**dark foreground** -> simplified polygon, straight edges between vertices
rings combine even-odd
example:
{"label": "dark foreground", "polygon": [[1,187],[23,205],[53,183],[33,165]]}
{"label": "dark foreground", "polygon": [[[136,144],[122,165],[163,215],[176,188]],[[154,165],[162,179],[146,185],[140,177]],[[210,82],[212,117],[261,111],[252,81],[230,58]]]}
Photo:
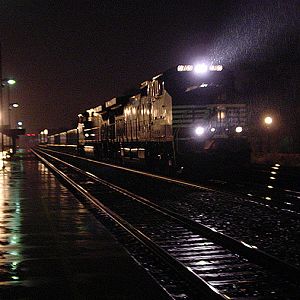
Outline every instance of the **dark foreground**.
{"label": "dark foreground", "polygon": [[0,171],[0,299],[129,299],[166,299],[161,290],[152,280],[133,260],[127,253],[111,236],[107,231],[71,193],[63,186],[57,180],[47,169],[32,156],[27,156],[24,160],[20,159],[6,163],[5,169]]}

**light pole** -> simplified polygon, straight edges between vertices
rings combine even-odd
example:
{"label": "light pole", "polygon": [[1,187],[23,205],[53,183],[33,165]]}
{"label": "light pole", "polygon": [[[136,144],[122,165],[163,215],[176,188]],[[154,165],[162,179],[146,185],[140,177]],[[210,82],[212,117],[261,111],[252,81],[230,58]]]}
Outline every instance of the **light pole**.
{"label": "light pole", "polygon": [[273,122],[273,118],[269,115],[267,116],[265,116],[264,121],[265,126],[266,124],[267,136],[267,153],[270,153],[271,148],[270,133],[270,128]]}
{"label": "light pole", "polygon": [[[10,78],[3,78],[5,79],[1,79],[1,89],[5,87],[7,87],[7,102],[10,103],[10,86],[15,84],[16,82],[14,79]],[[3,107],[4,109],[3,102],[1,103],[2,111],[2,125],[4,128],[4,112]],[[2,131],[2,153],[5,149],[4,148],[4,136]],[[10,112],[8,112],[9,126],[9,131],[10,129]],[[3,94],[1,94],[1,102],[2,100],[2,98]],[[8,139],[11,141],[11,138]]]}
{"label": "light pole", "polygon": [[9,110],[9,113],[8,118],[9,116],[8,125],[9,123],[9,128],[10,128],[14,129],[11,127],[11,112],[13,108],[18,108],[19,106],[19,104],[17,103],[9,103],[9,108],[8,106]]}

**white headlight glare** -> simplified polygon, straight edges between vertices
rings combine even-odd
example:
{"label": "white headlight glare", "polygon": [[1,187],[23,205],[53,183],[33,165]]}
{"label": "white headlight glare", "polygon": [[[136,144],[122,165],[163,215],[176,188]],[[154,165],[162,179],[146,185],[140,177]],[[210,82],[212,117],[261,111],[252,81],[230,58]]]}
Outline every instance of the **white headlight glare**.
{"label": "white headlight glare", "polygon": [[244,129],[240,126],[237,126],[235,129],[236,133],[241,133],[243,130]]}
{"label": "white headlight glare", "polygon": [[203,135],[205,131],[205,129],[201,126],[200,126],[196,128],[195,131],[196,135],[199,136]]}
{"label": "white headlight glare", "polygon": [[202,64],[195,65],[194,68],[195,73],[206,73],[208,70],[208,66],[206,64],[202,63]]}

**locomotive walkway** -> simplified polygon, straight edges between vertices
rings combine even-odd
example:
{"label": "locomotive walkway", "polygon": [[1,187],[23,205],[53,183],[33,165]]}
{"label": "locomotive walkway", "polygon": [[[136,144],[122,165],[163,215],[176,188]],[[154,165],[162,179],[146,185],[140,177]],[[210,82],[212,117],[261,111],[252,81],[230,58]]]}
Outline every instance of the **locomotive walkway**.
{"label": "locomotive walkway", "polygon": [[31,154],[27,154],[19,159],[6,163],[5,168],[0,171],[0,299],[164,299],[168,299],[161,290],[141,267],[139,267],[127,253],[114,239],[108,232],[70,192]]}

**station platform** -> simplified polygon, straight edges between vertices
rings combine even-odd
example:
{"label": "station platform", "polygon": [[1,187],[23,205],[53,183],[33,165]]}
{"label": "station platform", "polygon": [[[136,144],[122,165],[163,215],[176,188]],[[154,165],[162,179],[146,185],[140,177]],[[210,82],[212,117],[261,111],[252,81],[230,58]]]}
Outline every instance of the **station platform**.
{"label": "station platform", "polygon": [[169,299],[145,271],[137,264],[103,226],[55,177],[50,171],[31,154],[27,154],[5,163],[5,168],[0,169],[0,299]]}

